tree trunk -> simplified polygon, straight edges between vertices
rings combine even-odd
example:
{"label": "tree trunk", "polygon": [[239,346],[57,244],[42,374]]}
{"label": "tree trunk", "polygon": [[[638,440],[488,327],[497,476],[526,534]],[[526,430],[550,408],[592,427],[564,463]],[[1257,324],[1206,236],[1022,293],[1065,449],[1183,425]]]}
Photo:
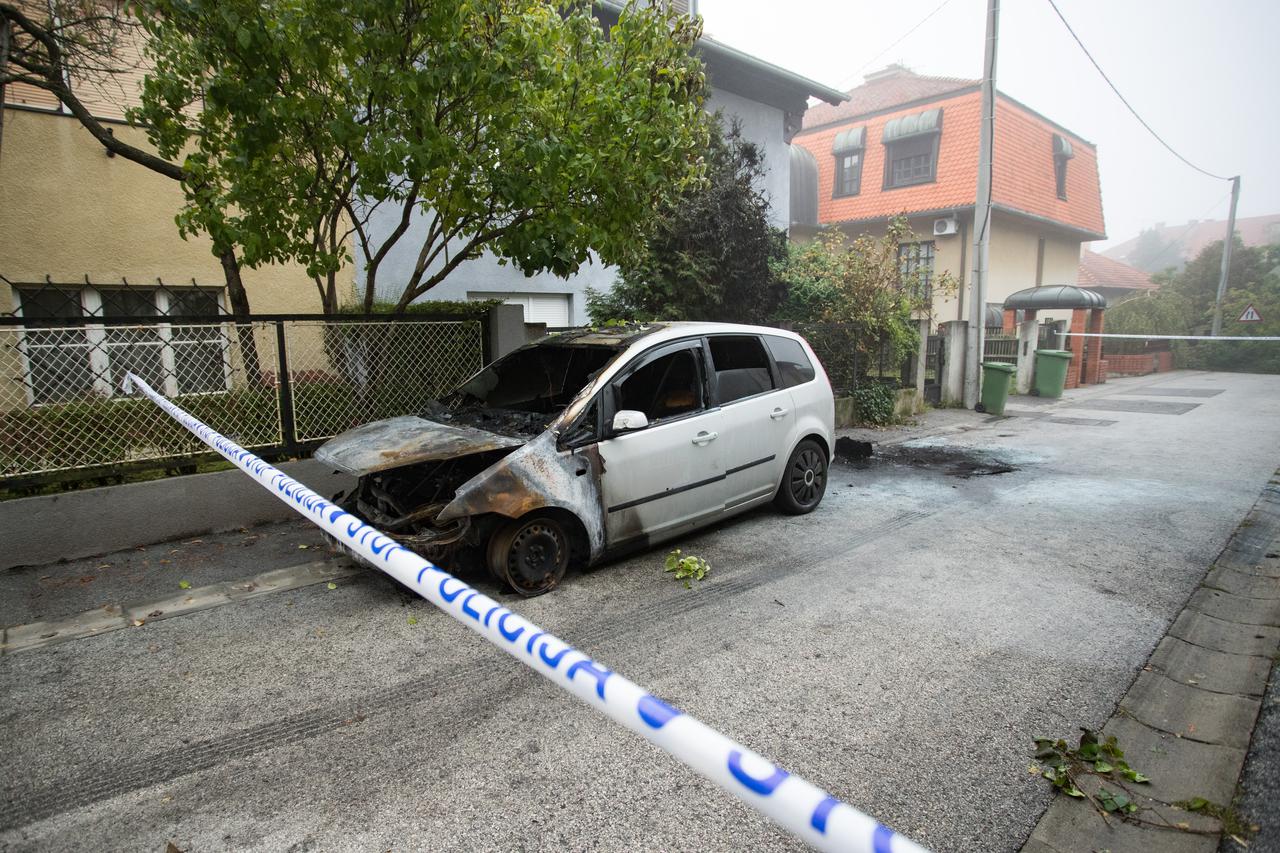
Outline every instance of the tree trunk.
{"label": "tree trunk", "polygon": [[238,260],[233,249],[225,249],[219,254],[232,313],[236,328],[246,379],[251,386],[264,383],[266,379],[261,370],[248,298],[243,285]]}

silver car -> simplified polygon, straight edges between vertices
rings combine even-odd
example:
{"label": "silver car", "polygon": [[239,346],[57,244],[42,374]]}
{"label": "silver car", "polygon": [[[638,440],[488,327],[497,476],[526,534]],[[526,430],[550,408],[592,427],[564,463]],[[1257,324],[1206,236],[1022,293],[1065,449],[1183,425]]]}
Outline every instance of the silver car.
{"label": "silver car", "polygon": [[404,416],[367,424],[332,439],[316,452],[316,458],[360,479],[343,506],[415,551],[451,570],[484,567],[523,597],[553,590],[572,563],[588,565],[630,550],[643,548],[771,501],[784,513],[807,514],[822,501],[833,443],[834,401],[828,378],[806,342],[796,334],[774,328],[712,323],[664,323],[577,331],[550,336],[512,352],[484,368],[420,416]]}

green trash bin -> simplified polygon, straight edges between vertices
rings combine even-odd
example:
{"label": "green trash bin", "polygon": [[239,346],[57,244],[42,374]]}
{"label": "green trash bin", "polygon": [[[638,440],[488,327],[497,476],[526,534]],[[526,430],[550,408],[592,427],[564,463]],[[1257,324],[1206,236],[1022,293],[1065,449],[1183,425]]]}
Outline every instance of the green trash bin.
{"label": "green trash bin", "polygon": [[1037,395],[1044,397],[1055,398],[1061,397],[1072,355],[1071,351],[1047,350],[1036,350],[1033,391]]}
{"label": "green trash bin", "polygon": [[1003,415],[1010,388],[1010,382],[1017,366],[1004,363],[994,362],[983,362],[983,378],[981,396],[981,406],[985,412],[996,415]]}

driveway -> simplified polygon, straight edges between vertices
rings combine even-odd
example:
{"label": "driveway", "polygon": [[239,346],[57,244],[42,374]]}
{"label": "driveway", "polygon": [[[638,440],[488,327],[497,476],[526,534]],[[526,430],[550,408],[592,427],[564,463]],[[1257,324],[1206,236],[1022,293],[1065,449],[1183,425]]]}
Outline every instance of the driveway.
{"label": "driveway", "polygon": [[[1051,799],[1045,782],[1028,773],[1032,736],[1066,736],[1103,722],[1280,462],[1280,377],[1184,372],[1120,381],[1071,393],[1060,403],[1015,397],[1006,419],[950,411],[867,462],[836,465],[821,509],[798,519],[761,510],[678,543],[713,564],[708,579],[687,591],[661,570],[665,548],[568,578],[556,593],[510,606],[640,684],[933,849],[1016,850]],[[5,771],[0,787],[0,850],[268,850],[790,850],[798,843],[648,744],[581,705],[393,583],[371,571],[344,575],[335,556],[335,580],[224,602],[198,612],[0,657],[0,733]],[[92,596],[73,583],[76,609],[178,594],[180,579],[197,588],[323,557],[313,531],[296,522],[195,544],[150,547],[157,558],[129,582],[106,571]],[[101,561],[29,569],[3,580],[6,624],[71,615],[48,588],[126,557],[113,554]]]}

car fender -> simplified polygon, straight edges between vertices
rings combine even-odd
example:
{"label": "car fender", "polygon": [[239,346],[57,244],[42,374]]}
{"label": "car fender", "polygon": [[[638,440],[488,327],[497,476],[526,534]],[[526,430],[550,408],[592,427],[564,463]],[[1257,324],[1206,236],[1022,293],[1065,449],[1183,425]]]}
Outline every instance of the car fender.
{"label": "car fender", "polygon": [[436,517],[439,522],[491,513],[511,518],[519,518],[537,509],[558,508],[570,512],[581,522],[586,533],[591,562],[597,560],[605,548],[604,516],[600,479],[602,464],[596,444],[570,451],[558,451],[556,434],[548,430],[502,459],[461,486],[453,499]]}

